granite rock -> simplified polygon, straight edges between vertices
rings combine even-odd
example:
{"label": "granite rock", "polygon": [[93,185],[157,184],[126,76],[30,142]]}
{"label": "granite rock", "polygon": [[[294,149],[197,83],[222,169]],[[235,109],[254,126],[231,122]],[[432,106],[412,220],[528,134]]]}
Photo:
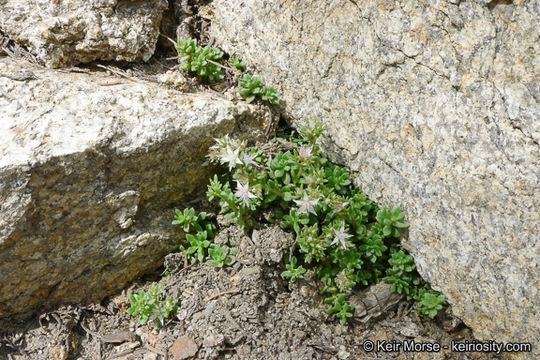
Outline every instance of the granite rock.
{"label": "granite rock", "polygon": [[99,60],[114,61],[147,61],[153,54],[159,34],[159,27],[162,16],[168,5],[166,0],[130,0],[126,1],[112,0],[64,0],[60,1],[26,0],[0,0],[0,28],[7,36],[21,44],[27,46],[32,53],[49,67],[62,67]]}
{"label": "granite rock", "polygon": [[540,1],[366,1],[214,0],[210,35],[227,52],[241,54],[249,68],[282,93],[283,111],[297,127],[310,117],[320,117],[329,129],[321,144],[333,160],[345,164],[351,169],[355,181],[372,199],[389,206],[402,206],[412,226],[403,245],[412,252],[422,277],[445,294],[455,314],[471,327],[478,339],[486,340],[534,342],[535,355],[540,355],[540,273],[539,269],[540,255],[540,146]]}
{"label": "granite rock", "polygon": [[185,94],[150,82],[123,79],[114,86],[101,86],[111,79],[106,73],[79,73],[33,68],[6,58],[0,58],[0,73],[15,75],[32,71],[36,78],[21,82],[0,76],[0,213],[0,317],[27,315],[38,308],[62,302],[82,303],[98,300],[121,289],[130,281],[162,264],[164,256],[176,249],[182,236],[181,231],[171,226],[174,208],[204,191],[213,168],[202,166],[209,147],[214,144],[214,138],[227,134],[250,141],[261,139],[270,118],[268,111],[244,102],[234,103],[212,94]]}

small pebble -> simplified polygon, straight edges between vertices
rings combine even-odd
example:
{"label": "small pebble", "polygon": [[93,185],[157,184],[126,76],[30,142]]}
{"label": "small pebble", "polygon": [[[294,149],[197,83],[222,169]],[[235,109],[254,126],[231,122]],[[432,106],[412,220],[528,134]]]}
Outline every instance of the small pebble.
{"label": "small pebble", "polygon": [[187,359],[194,356],[197,352],[199,347],[190,337],[186,336],[179,336],[175,341],[171,349],[171,353],[175,360],[180,360]]}

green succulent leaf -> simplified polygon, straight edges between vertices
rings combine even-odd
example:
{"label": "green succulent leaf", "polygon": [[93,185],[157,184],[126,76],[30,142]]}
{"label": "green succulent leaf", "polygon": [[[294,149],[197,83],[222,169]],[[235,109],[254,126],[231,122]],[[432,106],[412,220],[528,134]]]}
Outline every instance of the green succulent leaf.
{"label": "green succulent leaf", "polygon": [[432,293],[427,291],[423,293],[418,302],[418,311],[421,316],[428,317],[432,319],[436,316],[439,311],[443,308],[443,306],[446,302],[444,295]]}
{"label": "green succulent leaf", "polygon": [[201,78],[209,82],[213,82],[224,78],[220,65],[222,64],[223,52],[219,49],[208,46],[203,47],[199,47],[196,40],[192,39],[182,39],[177,42],[176,49],[179,54],[185,54],[180,60],[182,70],[194,73]]}
{"label": "green succulent leaf", "polygon": [[248,74],[244,74],[239,80],[239,86],[238,93],[245,98],[248,103],[252,102],[258,97],[263,103],[270,104],[279,104],[279,94],[274,88],[270,87],[264,87],[261,83],[261,79],[256,76],[252,76]]}
{"label": "green succulent leaf", "polygon": [[378,223],[382,225],[383,236],[396,238],[400,236],[400,230],[410,227],[407,221],[402,221],[405,215],[399,207],[398,207],[392,211],[385,207],[377,213],[376,220],[377,218]]}
{"label": "green succulent leaf", "polygon": [[238,69],[238,70],[243,71],[245,70],[245,64],[242,62],[238,56],[239,55],[234,55],[229,61],[231,65]]}
{"label": "green succulent leaf", "polygon": [[176,304],[178,302],[169,297],[165,300],[161,300],[161,296],[162,288],[154,284],[149,288],[147,292],[141,291],[137,294],[130,296],[131,306],[128,308],[127,313],[133,316],[139,315],[139,324],[144,325],[151,321],[158,329],[164,325],[164,320],[170,316],[177,309]]}
{"label": "green succulent leaf", "polygon": [[[208,252],[210,259],[206,261],[207,265],[220,268],[224,266],[229,266],[235,263],[236,260],[232,259],[233,258],[228,257],[229,253],[229,249],[225,247],[217,246],[219,245],[212,244],[209,249]],[[231,251],[231,255],[236,255],[237,251]]]}
{"label": "green succulent leaf", "polygon": [[286,268],[287,270],[282,273],[282,277],[289,277],[291,282],[295,282],[297,278],[303,278],[303,275],[306,271],[306,269],[301,266],[296,267],[297,263],[297,258],[293,256],[290,260],[290,263],[286,264]]}

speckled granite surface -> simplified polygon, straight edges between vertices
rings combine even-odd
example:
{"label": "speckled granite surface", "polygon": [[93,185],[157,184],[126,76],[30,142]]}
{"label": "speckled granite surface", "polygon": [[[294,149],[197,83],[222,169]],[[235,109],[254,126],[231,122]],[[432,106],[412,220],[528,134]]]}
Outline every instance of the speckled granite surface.
{"label": "speckled granite surface", "polygon": [[147,61],[153,54],[159,34],[159,26],[162,16],[168,5],[166,0],[132,1],[104,0],[0,0],[0,28],[7,36],[21,44],[27,46],[34,55],[49,67],[62,67],[99,60],[124,61]]}

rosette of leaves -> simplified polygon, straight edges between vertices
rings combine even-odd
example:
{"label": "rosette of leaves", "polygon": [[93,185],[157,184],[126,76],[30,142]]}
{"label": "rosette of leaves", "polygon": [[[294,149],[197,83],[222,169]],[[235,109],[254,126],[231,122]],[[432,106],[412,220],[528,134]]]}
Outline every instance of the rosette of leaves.
{"label": "rosette of leaves", "polygon": [[210,259],[206,261],[207,265],[220,268],[224,266],[228,266],[232,265],[237,261],[234,259],[227,256],[230,255],[237,255],[238,251],[237,249],[230,249],[226,247],[222,247],[214,244],[212,244],[208,250],[208,252]]}
{"label": "rosette of leaves", "polygon": [[348,203],[346,207],[343,211],[343,215],[347,220],[348,223],[353,224],[353,228],[357,236],[364,236],[366,233],[369,225],[370,229],[377,224],[370,226],[374,222],[377,209],[376,204],[369,200],[365,194],[359,191],[358,191],[348,198]]}
{"label": "rosette of leaves", "polygon": [[281,225],[284,229],[293,229],[298,236],[300,233],[300,226],[309,224],[309,217],[305,214],[298,214],[298,212],[292,209],[291,209],[288,215],[284,215]]}
{"label": "rosette of leaves", "polygon": [[190,55],[192,55],[196,51],[198,47],[197,44],[197,40],[193,39],[183,39],[185,40],[180,40],[176,43],[175,47],[176,47],[177,52],[185,55],[181,60],[183,62],[188,63],[190,59]]}
{"label": "rosette of leaves", "polygon": [[237,69],[241,71],[244,71],[245,69],[245,65],[238,56],[239,55],[234,55],[229,59],[229,63]]}
{"label": "rosette of leaves", "polygon": [[239,94],[245,98],[248,103],[252,103],[254,101],[258,98],[265,103],[270,104],[279,104],[279,94],[274,88],[268,87],[264,87],[261,83],[260,78],[256,76],[252,76],[248,74],[244,74],[239,80],[239,84],[240,88],[238,91]]}
{"label": "rosette of leaves", "polygon": [[217,79],[223,79],[224,77],[220,66],[218,65],[222,63],[223,52],[219,49],[208,46],[202,47],[197,46],[197,41],[193,39],[188,39],[186,40],[179,40],[176,46],[178,52],[185,55],[181,59],[182,64],[181,69],[190,72],[194,72],[200,77],[211,82]]}
{"label": "rosette of leaves", "polygon": [[263,87],[261,84],[260,78],[256,76],[252,76],[248,74],[244,74],[239,80],[239,84],[241,88],[238,91],[239,94],[245,98],[248,103],[252,103],[263,91]]}
{"label": "rosette of leaves", "polygon": [[[197,214],[193,208],[186,208],[183,212],[177,209],[175,211],[175,218],[172,223],[174,225],[183,225],[183,229],[186,233],[186,240],[191,244],[187,249],[182,245],[179,250],[183,251],[186,250],[186,255],[191,262],[195,262],[197,260],[202,261],[206,255],[205,250],[210,244],[214,237],[214,232],[216,229],[216,225],[210,221],[207,220],[207,216],[205,212],[202,212]],[[191,230],[196,234],[189,234]]]}
{"label": "rosette of leaves", "polygon": [[327,180],[327,185],[331,187],[339,194],[346,194],[347,187],[351,184],[349,177],[349,172],[343,167],[332,164],[327,166],[325,172],[325,176]]}
{"label": "rosette of leaves", "polygon": [[392,211],[385,207],[380,211],[378,212],[376,217],[377,221],[382,227],[382,232],[385,237],[391,237],[398,238],[400,235],[400,230],[404,229],[409,227],[409,223],[403,220],[405,215],[399,206]]}
{"label": "rosette of leaves", "polygon": [[[270,178],[275,179],[279,181],[281,186],[285,186],[290,185],[294,178],[299,181],[298,167],[298,163],[289,151],[278,153],[275,158],[271,160],[269,165],[271,170],[269,174]],[[287,200],[287,196],[284,195],[285,201],[290,201],[292,198]]]}
{"label": "rosette of leaves", "polygon": [[288,264],[286,264],[286,268],[287,270],[282,273],[282,276],[287,277],[289,278],[291,282],[295,282],[297,278],[303,278],[303,275],[306,271],[306,269],[301,266],[296,267],[297,263],[297,258],[293,256]]}
{"label": "rosette of leaves", "polygon": [[354,306],[351,305],[345,300],[348,294],[342,294],[337,294],[329,298],[325,299],[325,303],[333,303],[333,306],[326,310],[327,314],[331,314],[335,313],[336,317],[340,319],[340,324],[345,325],[347,319],[353,316]]}
{"label": "rosette of leaves", "polygon": [[155,326],[159,328],[163,326],[165,319],[169,317],[170,314],[176,310],[176,302],[170,296],[164,300],[161,300],[161,293],[162,289],[160,286],[153,284],[147,292],[141,291],[137,294],[130,296],[131,305],[127,311],[130,315],[135,316],[139,315],[139,322],[142,326],[149,322],[153,322]]}
{"label": "rosette of leaves", "polygon": [[391,252],[391,256],[388,262],[391,267],[386,270],[386,277],[383,279],[388,283],[392,284],[392,291],[402,294],[406,294],[408,300],[415,297],[417,294],[420,283],[420,279],[417,273],[413,258],[401,250],[397,251],[395,250]]}
{"label": "rosette of leaves", "polygon": [[189,241],[190,245],[187,249],[186,253],[188,257],[192,263],[196,260],[202,262],[206,256],[206,250],[210,245],[210,241],[207,239],[208,235],[206,231],[202,231],[195,234],[196,235],[188,234],[186,235],[186,239]]}
{"label": "rosette of leaves", "polygon": [[372,262],[372,263],[376,263],[378,259],[382,258],[383,254],[387,249],[387,246],[384,245],[382,238],[378,234],[374,234],[372,237],[368,237],[363,239],[363,243],[360,247],[360,249],[363,253],[365,258]]}
{"label": "rosette of leaves", "polygon": [[418,311],[420,315],[424,317],[428,317],[432,319],[436,316],[439,310],[441,310],[446,302],[444,295],[440,294],[436,294],[429,291],[423,291],[421,295],[419,295],[418,302]]}
{"label": "rosette of leaves", "polygon": [[176,208],[175,213],[175,218],[172,223],[172,225],[183,225],[184,232],[188,233],[192,229],[196,232],[207,231],[209,239],[214,237],[215,225],[211,222],[206,220],[207,213],[203,212],[196,214],[194,208],[187,208],[182,212]]}
{"label": "rosette of leaves", "polygon": [[264,87],[261,95],[260,96],[261,100],[266,103],[271,104],[278,104],[279,102],[279,93],[272,87]]}

